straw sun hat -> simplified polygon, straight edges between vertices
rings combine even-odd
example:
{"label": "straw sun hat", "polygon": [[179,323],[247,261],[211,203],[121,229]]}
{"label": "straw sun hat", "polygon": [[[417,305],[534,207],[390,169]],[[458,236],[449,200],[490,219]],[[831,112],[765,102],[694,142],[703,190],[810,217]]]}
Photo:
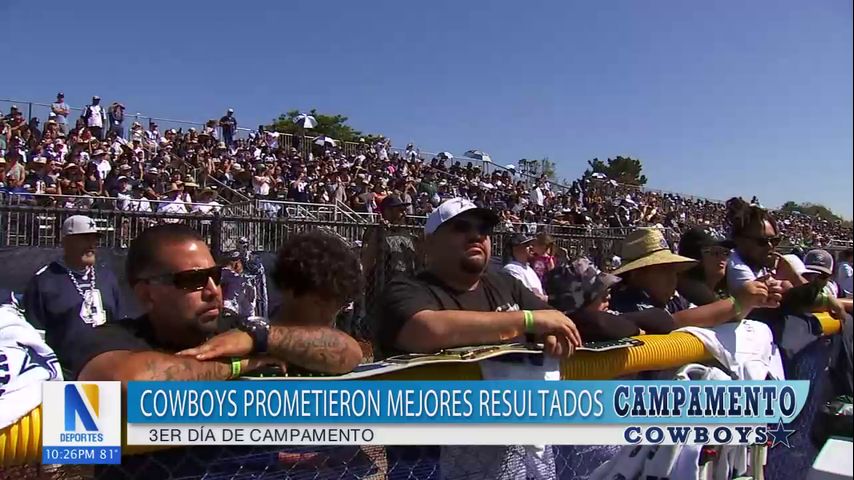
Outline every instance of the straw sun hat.
{"label": "straw sun hat", "polygon": [[696,264],[696,260],[672,253],[667,242],[660,231],[655,228],[640,228],[631,232],[624,240],[621,251],[622,266],[611,274],[616,275],[621,275],[630,271],[650,266],[670,264],[686,269]]}

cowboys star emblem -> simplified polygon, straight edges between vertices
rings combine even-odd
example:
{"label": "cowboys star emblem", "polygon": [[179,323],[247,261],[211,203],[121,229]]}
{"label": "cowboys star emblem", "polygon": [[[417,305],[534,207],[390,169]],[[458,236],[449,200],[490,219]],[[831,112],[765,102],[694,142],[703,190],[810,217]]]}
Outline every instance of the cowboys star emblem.
{"label": "cowboys star emblem", "polygon": [[795,429],[786,429],[781,419],[779,420],[777,425],[767,429],[768,436],[772,439],[771,449],[772,448],[778,445],[783,445],[790,449],[792,447],[788,438],[795,433]]}
{"label": "cowboys star emblem", "polygon": [[90,219],[89,222],[89,228],[91,229],[95,229],[96,226],[94,221]]}

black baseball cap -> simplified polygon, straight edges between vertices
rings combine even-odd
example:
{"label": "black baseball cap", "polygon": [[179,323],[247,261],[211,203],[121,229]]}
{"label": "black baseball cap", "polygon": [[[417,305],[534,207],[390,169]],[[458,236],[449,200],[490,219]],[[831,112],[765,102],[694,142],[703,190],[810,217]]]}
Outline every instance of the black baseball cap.
{"label": "black baseball cap", "polygon": [[513,235],[510,239],[509,244],[513,247],[524,245],[533,242],[536,238],[520,233],[518,233]]}
{"label": "black baseball cap", "polygon": [[680,239],[679,244],[678,254],[682,256],[700,260],[703,248],[714,247],[722,247],[730,249],[735,248],[735,243],[731,240],[715,235],[703,228],[695,227],[685,232]]}

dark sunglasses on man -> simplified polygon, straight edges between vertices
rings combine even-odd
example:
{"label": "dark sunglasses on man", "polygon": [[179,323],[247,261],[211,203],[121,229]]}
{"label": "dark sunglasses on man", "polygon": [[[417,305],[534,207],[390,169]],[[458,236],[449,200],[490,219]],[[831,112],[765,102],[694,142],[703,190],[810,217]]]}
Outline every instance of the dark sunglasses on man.
{"label": "dark sunglasses on man", "polygon": [[756,243],[760,247],[764,247],[769,245],[772,247],[777,247],[781,242],[782,238],[778,236],[767,237],[761,236],[763,237],[745,237],[748,239]]}
{"label": "dark sunglasses on man", "polygon": [[468,219],[465,218],[461,219],[453,219],[448,225],[454,232],[462,234],[467,234],[474,231],[483,236],[487,236],[492,235],[494,226],[490,223],[475,219]]}
{"label": "dark sunglasses on man", "polygon": [[216,286],[221,284],[223,266],[215,266],[207,269],[196,269],[154,276],[142,279],[147,282],[173,286],[178,289],[190,291],[196,291],[204,289],[207,285],[210,278]]}

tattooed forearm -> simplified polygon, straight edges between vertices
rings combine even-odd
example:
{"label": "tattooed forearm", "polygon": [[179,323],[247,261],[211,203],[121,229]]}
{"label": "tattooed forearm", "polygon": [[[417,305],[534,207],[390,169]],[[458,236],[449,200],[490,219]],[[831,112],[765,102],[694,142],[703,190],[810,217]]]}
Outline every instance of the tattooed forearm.
{"label": "tattooed forearm", "polygon": [[271,326],[268,342],[268,353],[287,362],[311,370],[328,373],[344,373],[349,372],[361,361],[361,350],[357,342],[351,337],[345,333],[328,327],[290,326]]}
{"label": "tattooed forearm", "polygon": [[221,380],[228,379],[231,374],[230,365],[220,361],[199,361],[192,358],[179,357],[155,352],[147,352],[137,355],[144,355],[140,371],[138,373],[138,380]]}

